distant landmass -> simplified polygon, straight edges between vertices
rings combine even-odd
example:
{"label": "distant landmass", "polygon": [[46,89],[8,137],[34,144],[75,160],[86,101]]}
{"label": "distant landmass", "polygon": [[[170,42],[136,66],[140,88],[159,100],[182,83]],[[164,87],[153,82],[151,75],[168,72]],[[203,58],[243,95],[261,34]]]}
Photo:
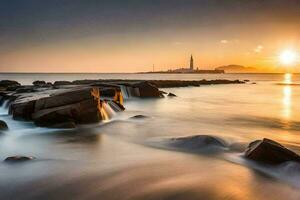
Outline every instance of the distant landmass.
{"label": "distant landmass", "polygon": [[227,65],[225,66],[221,66],[214,69],[217,70],[223,70],[228,73],[252,73],[250,72],[254,73],[260,71],[253,67],[247,67],[240,65]]}

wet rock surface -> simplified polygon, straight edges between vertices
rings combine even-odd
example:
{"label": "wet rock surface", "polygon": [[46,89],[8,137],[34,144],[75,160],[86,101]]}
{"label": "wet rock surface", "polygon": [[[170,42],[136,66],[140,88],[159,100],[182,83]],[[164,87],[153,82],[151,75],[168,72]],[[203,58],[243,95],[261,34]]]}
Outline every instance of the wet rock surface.
{"label": "wet rock surface", "polygon": [[145,98],[154,97],[163,97],[161,93],[157,87],[151,83],[146,81],[142,82],[132,85],[133,88],[137,88],[138,90],[139,97]]}
{"label": "wet rock surface", "polygon": [[291,161],[300,162],[300,156],[288,149],[282,145],[281,144],[269,139],[265,138],[262,140],[257,140],[253,142],[251,142],[245,152],[245,157],[248,159],[267,164],[274,164],[274,165],[283,163],[289,161]]}
{"label": "wet rock surface", "polygon": [[0,121],[0,130],[8,130],[8,127],[5,121],[1,120]]}
{"label": "wet rock surface", "polygon": [[[32,121],[38,126],[54,128],[73,128],[78,124],[82,124],[95,123],[112,116],[104,110],[108,105],[113,112],[120,112],[124,110],[123,101],[123,96],[127,96],[127,98],[135,97],[140,98],[159,98],[164,97],[164,92],[157,88],[174,87],[198,86],[202,84],[221,84],[244,83],[240,81],[218,80],[209,81],[205,80],[197,81],[187,81],[165,80],[161,81],[155,80],[146,81],[142,80],[86,80],[64,81],[55,81],[54,84],[39,80],[33,82],[33,85],[28,85],[24,86],[15,81],[7,80],[2,80],[0,83],[1,92],[0,93],[0,104],[9,109],[9,114],[16,120]],[[176,96],[175,94],[169,93],[168,96]],[[144,117],[138,116],[135,119]]]}

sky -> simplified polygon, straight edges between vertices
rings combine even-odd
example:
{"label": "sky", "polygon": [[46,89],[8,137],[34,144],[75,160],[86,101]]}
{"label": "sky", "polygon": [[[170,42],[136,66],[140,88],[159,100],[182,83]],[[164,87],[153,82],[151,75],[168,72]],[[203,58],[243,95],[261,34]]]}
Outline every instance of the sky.
{"label": "sky", "polygon": [[[264,71],[281,71],[286,69],[278,59],[282,51],[287,50],[300,54],[300,5],[299,0],[136,0],[0,0],[0,72],[130,72],[151,71],[154,64],[156,70],[165,70],[188,66],[189,58],[193,53],[195,65],[201,69],[212,69],[219,66],[233,64],[255,67]],[[290,67],[294,71],[300,71],[299,57]]]}

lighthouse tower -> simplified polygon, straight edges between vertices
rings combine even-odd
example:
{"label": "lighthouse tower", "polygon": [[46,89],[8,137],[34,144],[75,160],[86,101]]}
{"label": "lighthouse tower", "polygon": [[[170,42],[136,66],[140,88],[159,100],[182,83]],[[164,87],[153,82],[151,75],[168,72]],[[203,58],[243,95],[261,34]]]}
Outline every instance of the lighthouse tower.
{"label": "lighthouse tower", "polygon": [[191,54],[190,63],[190,70],[194,70],[194,65],[193,56]]}

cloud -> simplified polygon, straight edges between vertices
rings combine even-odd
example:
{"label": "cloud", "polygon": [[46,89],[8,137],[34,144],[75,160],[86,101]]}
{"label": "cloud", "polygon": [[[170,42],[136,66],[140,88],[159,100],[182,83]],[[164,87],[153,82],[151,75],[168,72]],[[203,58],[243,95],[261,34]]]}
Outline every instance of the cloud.
{"label": "cloud", "polygon": [[173,45],[178,46],[178,45],[182,45],[183,43],[184,42],[177,41],[173,43]]}
{"label": "cloud", "polygon": [[223,39],[225,40],[221,40],[220,43],[225,44],[226,44],[230,41]]}
{"label": "cloud", "polygon": [[258,45],[256,48],[255,47],[253,51],[256,53],[261,53],[264,47],[262,45]]}

